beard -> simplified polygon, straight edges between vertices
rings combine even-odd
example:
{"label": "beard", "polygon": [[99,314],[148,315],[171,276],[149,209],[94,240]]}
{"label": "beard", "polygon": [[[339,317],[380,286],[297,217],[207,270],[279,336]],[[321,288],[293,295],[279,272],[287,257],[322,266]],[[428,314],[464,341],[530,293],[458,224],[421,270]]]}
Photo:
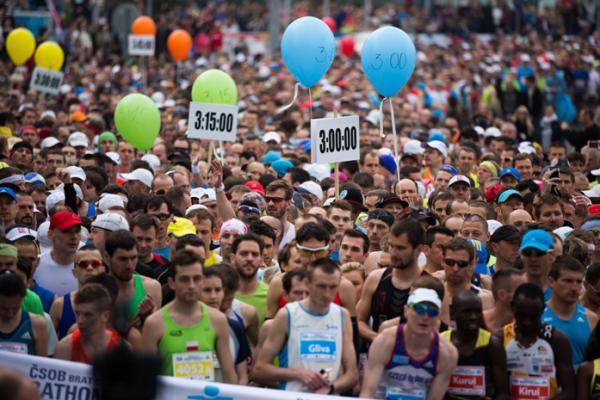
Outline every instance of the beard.
{"label": "beard", "polygon": [[412,266],[414,260],[411,256],[410,258],[396,259],[392,259],[391,263],[394,269],[399,269],[403,270],[407,269],[411,266]]}

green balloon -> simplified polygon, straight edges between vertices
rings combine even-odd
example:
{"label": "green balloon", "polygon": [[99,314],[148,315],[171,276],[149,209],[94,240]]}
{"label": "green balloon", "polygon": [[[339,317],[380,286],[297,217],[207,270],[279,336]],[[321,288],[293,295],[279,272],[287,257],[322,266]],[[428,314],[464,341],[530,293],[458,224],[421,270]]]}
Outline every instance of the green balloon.
{"label": "green balloon", "polygon": [[217,104],[237,105],[237,88],[233,79],[226,73],[220,70],[212,69],[201,73],[193,83],[192,90],[192,101],[195,102]]}
{"label": "green balloon", "polygon": [[154,101],[147,96],[135,93],[126,96],[119,101],[115,111],[115,124],[125,141],[129,143],[136,148],[143,151],[148,150],[152,147],[159,133],[161,124],[160,113]]}

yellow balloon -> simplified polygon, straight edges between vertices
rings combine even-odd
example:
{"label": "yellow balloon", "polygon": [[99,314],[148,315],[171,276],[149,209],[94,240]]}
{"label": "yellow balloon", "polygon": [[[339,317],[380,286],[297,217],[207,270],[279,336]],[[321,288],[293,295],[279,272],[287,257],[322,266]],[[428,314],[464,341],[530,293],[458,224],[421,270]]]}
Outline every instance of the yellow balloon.
{"label": "yellow balloon", "polygon": [[6,48],[10,58],[15,65],[20,65],[26,62],[34,52],[36,43],[33,34],[28,29],[22,28],[17,28],[10,32],[6,40]]}
{"label": "yellow balloon", "polygon": [[56,71],[60,71],[62,67],[64,60],[64,53],[62,49],[56,42],[50,41],[46,41],[39,45],[35,53],[35,62],[36,66]]}

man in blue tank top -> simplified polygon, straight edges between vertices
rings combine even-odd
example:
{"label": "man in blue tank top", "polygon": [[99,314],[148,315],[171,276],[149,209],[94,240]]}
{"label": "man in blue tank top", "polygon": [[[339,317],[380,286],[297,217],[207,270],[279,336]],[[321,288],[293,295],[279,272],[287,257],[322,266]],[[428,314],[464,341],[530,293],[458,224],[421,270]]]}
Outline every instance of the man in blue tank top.
{"label": "man in blue tank top", "polygon": [[549,284],[553,291],[553,295],[547,303],[542,318],[543,323],[551,325],[565,334],[570,342],[572,350],[572,362],[575,370],[584,360],[587,344],[591,333],[598,321],[598,317],[594,313],[578,303],[580,297],[585,268],[577,259],[565,255],[557,258],[550,268],[549,277]]}
{"label": "man in blue tank top", "polygon": [[370,347],[368,361],[360,397],[384,399],[437,400],[443,399],[449,384],[452,373],[457,364],[458,352],[452,344],[437,333],[440,312],[442,303],[437,293],[433,289],[417,288],[409,296],[405,310],[406,323],[385,329],[375,339]]}

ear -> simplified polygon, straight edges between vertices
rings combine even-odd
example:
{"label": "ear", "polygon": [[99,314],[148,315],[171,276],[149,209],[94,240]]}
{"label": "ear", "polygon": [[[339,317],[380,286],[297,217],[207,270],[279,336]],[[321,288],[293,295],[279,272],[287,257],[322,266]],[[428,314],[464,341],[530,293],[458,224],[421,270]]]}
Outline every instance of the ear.
{"label": "ear", "polygon": [[549,276],[548,275],[548,280],[549,286],[553,288],[554,284],[556,283],[556,281],[553,277]]}
{"label": "ear", "polygon": [[497,243],[491,242],[490,241],[490,246],[493,252],[493,254],[497,254]]}
{"label": "ear", "polygon": [[101,251],[102,257],[103,260],[106,265],[110,265],[110,257],[107,251],[106,250],[102,250],[104,251]]}
{"label": "ear", "polygon": [[175,290],[174,287],[174,281],[173,277],[169,276],[167,279],[167,283],[170,289],[174,291]]}
{"label": "ear", "polygon": [[425,257],[429,257],[431,250],[432,250],[431,247],[427,246],[428,245],[423,245],[422,248],[422,252],[427,256]]}

